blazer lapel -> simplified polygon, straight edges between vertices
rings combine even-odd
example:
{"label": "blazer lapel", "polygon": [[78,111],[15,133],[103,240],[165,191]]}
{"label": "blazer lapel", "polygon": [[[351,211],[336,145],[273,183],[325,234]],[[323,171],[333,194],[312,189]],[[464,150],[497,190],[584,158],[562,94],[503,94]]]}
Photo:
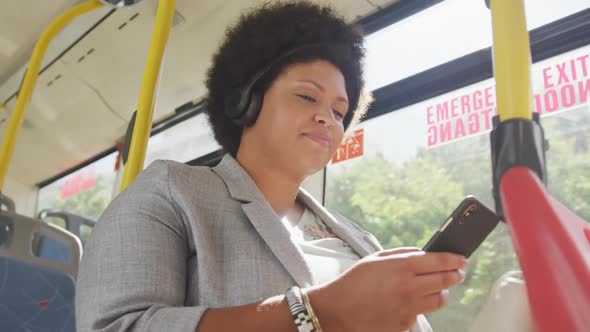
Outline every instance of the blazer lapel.
{"label": "blazer lapel", "polygon": [[341,221],[336,218],[324,207],[312,197],[309,193],[302,189],[301,188],[297,199],[300,200],[318,216],[332,231],[336,235],[343,240],[362,257],[366,256],[378,250],[379,249],[370,245],[364,238],[364,234],[362,234],[351,226],[342,221]]}
{"label": "blazer lapel", "polygon": [[242,209],[251,223],[280,262],[298,284],[299,286],[304,287],[311,286],[314,282],[313,277],[310,269],[304,259],[303,253],[299,247],[291,240],[290,234],[249,175],[247,173],[234,158],[227,154],[223,158],[219,164],[212,169],[225,183],[232,197],[242,203]]}

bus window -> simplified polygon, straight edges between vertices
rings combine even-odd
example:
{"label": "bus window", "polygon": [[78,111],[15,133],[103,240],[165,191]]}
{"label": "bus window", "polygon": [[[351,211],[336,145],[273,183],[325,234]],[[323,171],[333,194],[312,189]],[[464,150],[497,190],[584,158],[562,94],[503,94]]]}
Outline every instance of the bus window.
{"label": "bus window", "polygon": [[[434,232],[465,195],[474,194],[493,209],[489,139],[491,119],[495,112],[494,81],[490,79],[466,87],[363,122],[355,129],[356,137],[352,138],[326,169],[326,205],[360,223],[378,238],[384,247],[414,246],[422,247]],[[547,154],[549,189],[554,196],[582,218],[590,221],[590,98],[590,47],[587,46],[534,64],[532,68],[534,100],[551,147]],[[466,331],[481,308],[495,280],[507,271],[520,269],[506,225],[501,223],[470,259],[465,283],[450,290],[448,307],[428,317],[435,331]]]}
{"label": "bus window", "polygon": [[83,243],[87,242],[90,238],[91,233],[92,231],[92,227],[83,224],[81,225],[80,226],[80,238]]}
{"label": "bus window", "polygon": [[[491,15],[483,1],[463,0],[446,0],[390,26],[371,34],[366,38],[367,56],[365,69],[369,89],[376,89],[415,74],[492,45]],[[525,0],[528,29],[531,30],[590,7],[588,0],[568,0],[564,1],[544,0]]]}
{"label": "bus window", "polygon": [[46,217],[42,219],[44,220],[44,221],[61,228],[63,229],[67,229],[66,220],[62,218],[54,217]]}
{"label": "bus window", "polygon": [[174,160],[180,162],[186,162],[191,160],[218,150],[220,147],[214,139],[205,114],[201,113],[177,124],[176,125],[150,137],[148,145],[144,167],[148,167],[151,162],[157,159],[161,159]]}
{"label": "bus window", "polygon": [[38,198],[37,213],[42,210],[47,209],[59,211],[65,211],[91,219],[96,220],[111,201],[116,172],[114,170],[116,159],[116,153],[111,153],[105,157],[70,174],[40,188]]}

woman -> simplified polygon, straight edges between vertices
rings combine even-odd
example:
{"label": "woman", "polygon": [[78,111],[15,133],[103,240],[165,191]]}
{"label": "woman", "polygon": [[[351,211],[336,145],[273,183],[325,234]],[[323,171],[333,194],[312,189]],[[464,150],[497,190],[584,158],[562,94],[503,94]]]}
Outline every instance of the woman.
{"label": "woman", "polygon": [[369,94],[363,91],[361,63],[364,52],[362,35],[328,9],[303,2],[266,5],[246,15],[229,31],[208,72],[208,114],[216,139],[227,153],[219,165],[212,167],[192,167],[170,161],[158,161],[149,166],[106,210],[94,230],[81,264],[77,288],[77,323],[79,331],[403,331],[429,331],[430,327],[422,315],[439,309],[445,302],[447,289],[464,279],[458,270],[465,265],[464,257],[443,253],[426,253],[410,248],[383,250],[375,238],[344,217],[330,213],[299,187],[305,178],[326,166],[342,140],[346,129],[366,112]]}

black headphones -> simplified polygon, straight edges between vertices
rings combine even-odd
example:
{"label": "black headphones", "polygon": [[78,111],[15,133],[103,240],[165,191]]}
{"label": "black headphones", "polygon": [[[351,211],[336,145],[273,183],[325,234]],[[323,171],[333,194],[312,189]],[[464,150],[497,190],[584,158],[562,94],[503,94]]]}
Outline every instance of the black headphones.
{"label": "black headphones", "polygon": [[259,92],[255,91],[254,87],[258,82],[271,68],[275,64],[273,63],[255,74],[253,78],[248,81],[242,88],[235,89],[228,97],[225,101],[225,114],[231,119],[233,123],[241,127],[247,127],[254,124],[262,107],[263,96]]}
{"label": "black headphones", "polygon": [[[308,44],[289,51],[282,55],[258,72],[245,84],[240,88],[236,88],[228,97],[225,101],[224,113],[231,119],[233,123],[241,127],[247,127],[252,125],[256,122],[262,106],[263,98],[263,94],[256,89],[256,84],[267,74],[280,63],[284,62],[287,58],[304,49],[323,47],[332,47],[343,46],[336,44]],[[344,125],[346,130],[352,119],[352,108],[357,106],[360,91],[356,86],[351,88],[353,92],[354,96],[349,96],[350,109],[344,120]]]}

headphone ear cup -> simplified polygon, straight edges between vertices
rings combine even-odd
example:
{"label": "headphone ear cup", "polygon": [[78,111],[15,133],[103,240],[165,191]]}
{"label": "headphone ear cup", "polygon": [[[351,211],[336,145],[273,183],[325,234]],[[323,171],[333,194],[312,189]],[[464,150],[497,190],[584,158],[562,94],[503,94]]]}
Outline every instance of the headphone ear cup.
{"label": "headphone ear cup", "polygon": [[226,99],[224,113],[231,119],[233,123],[239,126],[251,126],[256,120],[261,107],[262,98],[252,87],[253,84],[249,84],[244,90],[237,89]]}
{"label": "headphone ear cup", "polygon": [[248,127],[254,124],[258,117],[261,110],[263,100],[263,96],[255,91],[252,91],[249,99],[249,103],[246,108],[241,118],[243,126]]}
{"label": "headphone ear cup", "polygon": [[225,115],[229,117],[234,123],[238,124],[236,122],[242,114],[243,107],[240,107],[242,95],[241,90],[237,89],[226,98],[224,111]]}

